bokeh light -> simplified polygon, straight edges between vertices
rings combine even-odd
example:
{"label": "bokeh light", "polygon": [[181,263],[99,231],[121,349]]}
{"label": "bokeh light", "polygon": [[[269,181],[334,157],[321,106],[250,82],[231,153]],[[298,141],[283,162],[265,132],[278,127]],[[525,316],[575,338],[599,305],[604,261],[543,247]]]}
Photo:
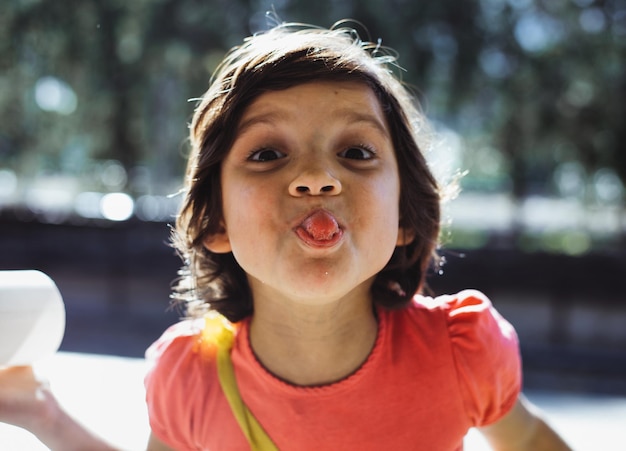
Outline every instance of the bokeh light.
{"label": "bokeh light", "polygon": [[100,201],[100,208],[103,218],[114,221],[124,221],[128,219],[132,216],[134,209],[134,201],[128,194],[122,193],[110,193],[103,196]]}
{"label": "bokeh light", "polygon": [[38,106],[44,111],[55,112],[64,115],[72,114],[76,110],[78,101],[75,93],[69,85],[63,81],[54,77],[46,76],[41,78],[36,82],[35,89],[35,100]]}

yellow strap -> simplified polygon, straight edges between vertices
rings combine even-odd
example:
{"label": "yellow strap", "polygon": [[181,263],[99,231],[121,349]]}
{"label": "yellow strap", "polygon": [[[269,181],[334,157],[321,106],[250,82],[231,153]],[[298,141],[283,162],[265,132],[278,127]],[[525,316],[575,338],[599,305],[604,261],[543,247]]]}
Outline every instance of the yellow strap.
{"label": "yellow strap", "polygon": [[217,347],[217,370],[220,384],[238,424],[247,438],[252,451],[277,451],[277,448],[242,400],[236,381],[230,354],[234,339],[234,331],[232,325],[222,316],[215,313],[205,315],[205,328],[203,332],[203,339],[214,343]]}

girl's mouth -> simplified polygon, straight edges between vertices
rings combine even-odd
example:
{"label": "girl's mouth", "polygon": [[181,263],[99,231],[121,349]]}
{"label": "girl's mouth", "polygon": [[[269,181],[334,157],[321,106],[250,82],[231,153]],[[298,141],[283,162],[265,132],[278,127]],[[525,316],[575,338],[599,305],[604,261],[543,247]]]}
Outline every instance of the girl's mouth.
{"label": "girl's mouth", "polygon": [[313,247],[329,247],[333,246],[339,242],[343,235],[343,231],[340,227],[336,219],[332,214],[325,210],[316,210],[304,219],[301,224],[295,228],[295,232],[298,237],[307,244]]}

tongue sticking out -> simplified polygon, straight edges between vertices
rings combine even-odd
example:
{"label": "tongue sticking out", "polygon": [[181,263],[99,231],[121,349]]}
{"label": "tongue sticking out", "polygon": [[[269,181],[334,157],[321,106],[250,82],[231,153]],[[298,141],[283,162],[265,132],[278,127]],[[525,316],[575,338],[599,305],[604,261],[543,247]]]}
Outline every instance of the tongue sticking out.
{"label": "tongue sticking out", "polygon": [[307,217],[300,226],[303,231],[307,233],[309,237],[316,241],[328,241],[333,239],[340,231],[339,225],[334,217],[326,211],[320,210]]}

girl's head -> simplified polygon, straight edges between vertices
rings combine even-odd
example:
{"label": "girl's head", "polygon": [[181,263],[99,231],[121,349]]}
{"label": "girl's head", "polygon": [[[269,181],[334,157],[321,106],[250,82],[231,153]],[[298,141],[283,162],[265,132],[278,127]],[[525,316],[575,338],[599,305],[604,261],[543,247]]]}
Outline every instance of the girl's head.
{"label": "girl's head", "polygon": [[[388,66],[394,59],[382,53],[381,47],[360,41],[352,29],[342,28],[328,30],[291,24],[283,24],[267,32],[249,38],[229,52],[213,77],[211,85],[197,106],[190,129],[191,151],[186,177],[186,197],[176,224],[173,242],[185,260],[185,267],[174,297],[188,301],[191,308],[208,305],[235,322],[253,313],[252,298],[246,275],[231,253],[215,253],[205,249],[204,242],[224,229],[220,172],[222,163],[233,144],[240,120],[248,105],[264,92],[282,90],[312,81],[358,82],[370,88],[380,102],[392,139],[400,177],[400,227],[414,238],[406,245],[397,247],[387,265],[376,277],[372,286],[373,299],[381,305],[392,308],[403,305],[424,286],[426,273],[435,256],[440,222],[440,200],[437,186],[418,144],[426,132],[426,124],[403,85],[394,77]],[[250,224],[252,234],[255,224]]]}

